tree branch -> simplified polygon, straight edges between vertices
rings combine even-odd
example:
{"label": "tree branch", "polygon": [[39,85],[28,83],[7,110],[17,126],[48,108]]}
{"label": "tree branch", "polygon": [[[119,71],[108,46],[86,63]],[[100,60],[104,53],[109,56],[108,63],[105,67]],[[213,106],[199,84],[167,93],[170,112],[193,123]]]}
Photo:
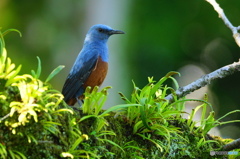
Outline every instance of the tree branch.
{"label": "tree branch", "polygon": [[239,149],[240,147],[240,138],[238,139],[237,139],[230,143],[223,146],[223,150],[228,151],[234,150],[235,149]]}
{"label": "tree branch", "polygon": [[[180,98],[185,96],[190,93],[205,86],[209,84],[213,81],[217,79],[220,79],[228,76],[238,71],[240,71],[240,61],[236,62],[233,62],[235,63],[228,65],[216,70],[215,71],[203,76],[197,80],[191,83],[190,84],[180,88],[176,91],[176,95]],[[170,101],[170,103],[173,102],[173,96],[174,95],[170,94],[165,99]]]}
{"label": "tree branch", "polygon": [[[223,78],[232,74],[238,71],[240,71],[240,60],[239,62],[228,65],[221,68],[211,73],[204,76],[188,85],[178,89],[176,92],[176,95],[180,98],[187,95],[188,94],[209,84],[214,80],[216,79]],[[220,18],[224,21],[225,25],[232,31],[235,41],[240,48],[240,35],[238,32],[239,29],[240,31],[240,26],[236,27],[232,25],[232,24],[228,19],[225,14],[223,10],[216,1],[217,0],[205,0],[208,2],[213,6],[214,10],[218,13],[219,17]],[[172,93],[165,98],[171,102],[173,102],[173,98]]]}
{"label": "tree branch", "polygon": [[217,0],[205,0],[208,2],[213,6],[214,10],[218,13],[219,17],[220,18],[224,21],[225,25],[232,31],[234,39],[235,39],[235,41],[240,48],[240,33],[239,35],[238,30],[240,30],[240,26],[236,27],[232,25],[232,24],[228,19],[225,14],[223,10],[216,1]]}
{"label": "tree branch", "polygon": [[10,113],[4,116],[5,117],[0,118],[0,122],[4,120],[10,116]]}

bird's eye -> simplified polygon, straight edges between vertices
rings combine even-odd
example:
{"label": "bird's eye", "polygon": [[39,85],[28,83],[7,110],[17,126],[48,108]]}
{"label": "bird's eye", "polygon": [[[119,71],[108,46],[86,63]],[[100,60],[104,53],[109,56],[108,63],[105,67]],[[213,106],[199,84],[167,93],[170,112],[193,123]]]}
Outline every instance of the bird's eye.
{"label": "bird's eye", "polygon": [[99,32],[103,32],[103,29],[101,28],[98,29]]}

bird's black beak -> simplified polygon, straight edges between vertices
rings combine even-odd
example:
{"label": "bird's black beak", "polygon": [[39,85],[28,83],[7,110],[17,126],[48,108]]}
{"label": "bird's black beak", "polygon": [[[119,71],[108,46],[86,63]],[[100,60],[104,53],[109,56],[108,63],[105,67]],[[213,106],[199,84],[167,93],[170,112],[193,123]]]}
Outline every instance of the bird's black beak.
{"label": "bird's black beak", "polygon": [[126,33],[120,30],[112,30],[108,33],[111,35],[116,34],[124,34]]}

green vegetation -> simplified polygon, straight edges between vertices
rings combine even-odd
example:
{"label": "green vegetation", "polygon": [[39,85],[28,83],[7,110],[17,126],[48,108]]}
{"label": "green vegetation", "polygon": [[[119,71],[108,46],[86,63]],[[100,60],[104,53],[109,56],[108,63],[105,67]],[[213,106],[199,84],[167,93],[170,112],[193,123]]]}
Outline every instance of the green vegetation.
{"label": "green vegetation", "polygon": [[[64,158],[131,158],[141,159],[148,158],[211,158],[210,151],[220,151],[223,145],[231,141],[208,135],[209,130],[219,125],[237,121],[221,122],[221,120],[228,115],[239,111],[233,111],[216,120],[210,103],[208,103],[206,95],[204,100],[180,99],[174,96],[174,103],[169,103],[165,98],[170,92],[174,95],[175,89],[163,84],[168,79],[172,80],[178,89],[177,81],[171,76],[178,73],[170,72],[158,81],[154,81],[153,78],[148,78],[149,83],[140,90],[133,81],[134,88],[132,93],[130,99],[120,93],[121,98],[127,103],[111,107],[107,110],[101,110],[107,98],[107,92],[110,87],[103,88],[100,92],[96,86],[91,93],[91,88],[87,88],[85,95],[85,101],[81,109],[75,111],[64,103],[62,94],[58,91],[53,89],[48,82],[64,67],[62,66],[57,67],[47,78],[44,82],[39,79],[41,72],[41,62],[38,57],[38,68],[30,74],[19,75],[22,66],[15,67],[15,65],[7,55],[4,42],[4,36],[11,31],[18,31],[13,29],[0,33],[0,104],[1,108],[0,115],[0,154],[1,158],[14,158],[18,159],[35,158],[47,159],[63,157]],[[182,118],[185,108],[185,101],[199,101],[200,105],[193,109],[188,119]],[[197,122],[192,119],[201,108],[202,110],[201,115],[200,126],[196,127]],[[213,156],[220,159],[224,156]],[[206,112],[209,107],[210,113]]]}

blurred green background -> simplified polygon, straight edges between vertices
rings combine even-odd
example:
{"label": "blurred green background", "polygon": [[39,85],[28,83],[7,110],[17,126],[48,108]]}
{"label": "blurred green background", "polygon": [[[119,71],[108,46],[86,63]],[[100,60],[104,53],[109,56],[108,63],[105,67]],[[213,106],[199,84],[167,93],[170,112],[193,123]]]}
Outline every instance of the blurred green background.
{"label": "blurred green background", "polygon": [[[11,33],[5,37],[8,54],[17,65],[23,64],[22,73],[28,73],[37,67],[37,61],[36,56],[40,57],[42,61],[43,73],[41,77],[44,80],[51,71],[59,65],[66,65],[65,69],[56,76],[51,82],[54,88],[61,90],[62,86],[75,59],[81,49],[85,34],[92,25],[100,23],[108,25],[115,29],[119,29],[125,31],[126,35],[116,35],[110,38],[109,42],[110,62],[110,70],[103,86],[112,86],[106,107],[122,103],[117,92],[122,92],[127,95],[130,95],[132,88],[132,79],[140,88],[147,83],[147,77],[154,76],[156,81],[170,71],[180,71],[182,77],[178,78],[181,87],[206,74],[225,65],[238,61],[240,53],[239,48],[235,43],[231,31],[227,28],[209,3],[204,0],[185,0],[184,2],[179,0],[153,0],[149,1],[141,0],[123,0],[119,1],[103,0],[40,0],[36,1],[28,0],[0,0],[0,27],[4,30],[11,28],[15,28],[22,32],[23,36],[21,38],[15,33]],[[239,82],[240,76],[240,72],[229,77],[211,83],[208,87],[204,88],[197,92],[190,95],[189,98],[193,98],[202,99],[204,93],[207,93],[216,113],[217,118],[232,110],[239,109],[240,105],[239,94],[240,86]],[[230,21],[236,26],[240,23],[240,0],[223,0],[218,2],[224,10]],[[239,124],[234,124],[220,127],[221,133],[223,137],[239,138]],[[228,120],[239,119],[239,114],[234,114],[225,119]],[[188,103],[190,109],[197,105],[194,103]]]}

